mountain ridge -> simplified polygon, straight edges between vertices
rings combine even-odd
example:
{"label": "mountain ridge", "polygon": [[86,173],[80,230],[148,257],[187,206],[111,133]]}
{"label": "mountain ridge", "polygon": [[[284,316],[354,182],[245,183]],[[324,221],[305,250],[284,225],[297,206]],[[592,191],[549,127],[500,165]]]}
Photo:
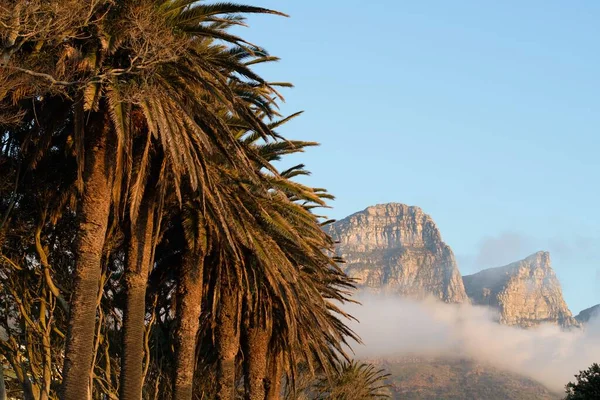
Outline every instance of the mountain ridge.
{"label": "mountain ridge", "polygon": [[[548,252],[538,251],[523,259],[504,266],[484,269],[474,274],[462,276],[450,246],[443,241],[442,236],[432,217],[419,207],[395,203],[385,203],[365,208],[327,226],[325,230],[336,242],[336,254],[346,261],[339,266],[350,276],[357,279],[357,286],[363,290],[409,297],[416,297],[429,294],[447,303],[468,303],[487,306],[498,310],[498,323],[529,329],[542,323],[552,323],[567,329],[581,325],[572,315],[565,301]],[[414,360],[390,354],[373,362],[391,374],[388,380],[391,398],[414,399],[460,399],[467,398],[506,399],[558,399],[560,395],[549,390],[543,385],[525,376],[461,357],[431,358],[417,356]]]}
{"label": "mountain ridge", "polygon": [[486,269],[470,275],[462,276],[466,291],[473,304],[491,307],[500,310],[500,322],[507,325],[517,325],[523,327],[531,327],[546,322],[557,324],[564,327],[579,326],[563,298],[561,286],[551,265],[550,254],[544,251],[539,251],[523,259],[504,266]]}
{"label": "mountain ridge", "polygon": [[552,267],[549,252],[539,251],[525,258],[503,266],[484,269],[474,274],[462,276],[451,247],[443,241],[441,233],[432,217],[419,207],[396,202],[373,205],[330,224],[323,229],[336,241],[336,254],[344,259],[343,270],[357,282],[357,286],[363,290],[420,298],[431,295],[447,303],[470,303],[489,306],[500,311],[499,322],[529,328],[545,322],[557,324],[567,328],[580,325],[579,321],[574,318],[563,297],[561,286]]}
{"label": "mountain ridge", "polygon": [[598,304],[581,311],[575,318],[578,322],[584,324],[590,321],[590,319],[600,316],[600,304]]}
{"label": "mountain ridge", "polygon": [[460,303],[468,301],[454,255],[450,247],[443,241],[440,233],[432,218],[418,207],[405,205],[400,203],[389,203],[371,206],[325,227],[325,231],[337,242],[336,253],[343,258],[345,262],[342,267],[348,275],[356,279],[358,286],[368,290],[392,293],[416,298],[432,295],[445,302]]}

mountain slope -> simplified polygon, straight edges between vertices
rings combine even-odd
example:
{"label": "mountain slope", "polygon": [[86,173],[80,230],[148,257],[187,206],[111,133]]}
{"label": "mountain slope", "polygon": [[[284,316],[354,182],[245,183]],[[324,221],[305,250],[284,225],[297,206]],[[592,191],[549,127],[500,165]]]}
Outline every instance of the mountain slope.
{"label": "mountain slope", "polygon": [[587,309],[581,311],[575,318],[578,322],[583,323],[587,323],[592,317],[596,317],[600,316],[600,304],[594,306]]}
{"label": "mountain slope", "polygon": [[564,300],[559,282],[552,268],[549,253],[545,252],[538,252],[522,260],[502,267],[487,269],[463,278],[466,291],[473,304],[490,306],[500,311],[500,322],[509,325],[516,325],[524,327],[530,327],[545,322],[555,323],[565,327],[580,325],[573,317]]}
{"label": "mountain slope", "polygon": [[388,389],[392,399],[413,400],[462,400],[467,399],[482,400],[557,400],[561,398],[560,394],[553,393],[541,384],[520,375],[502,370],[488,365],[464,359],[412,357],[395,358],[397,359],[371,361],[380,368],[384,368],[391,375],[387,382],[392,386]]}
{"label": "mountain slope", "polygon": [[468,301],[452,250],[442,241],[441,236],[433,220],[419,208],[396,203],[373,206],[327,226],[326,231],[339,243],[336,248],[337,254],[343,257],[346,263],[342,266],[348,275],[357,279],[359,286],[382,292],[391,292],[406,296],[419,297],[432,295],[446,302],[458,303]]}

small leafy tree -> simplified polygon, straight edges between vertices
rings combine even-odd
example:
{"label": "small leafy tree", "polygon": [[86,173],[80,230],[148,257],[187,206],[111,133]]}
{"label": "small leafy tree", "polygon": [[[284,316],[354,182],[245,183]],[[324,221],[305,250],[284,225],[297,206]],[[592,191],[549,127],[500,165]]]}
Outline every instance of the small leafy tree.
{"label": "small leafy tree", "polygon": [[595,363],[585,371],[580,371],[580,374],[575,375],[576,383],[570,382],[565,386],[567,395],[564,400],[583,400],[600,399],[600,365]]}

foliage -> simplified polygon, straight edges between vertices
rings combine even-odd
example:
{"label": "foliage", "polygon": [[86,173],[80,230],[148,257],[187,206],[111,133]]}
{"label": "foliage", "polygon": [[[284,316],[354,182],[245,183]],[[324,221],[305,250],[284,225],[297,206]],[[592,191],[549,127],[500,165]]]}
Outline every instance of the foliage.
{"label": "foliage", "polygon": [[253,6],[186,0],[0,0],[0,347],[9,395],[29,399],[76,399],[86,392],[94,399],[224,398],[238,390],[247,398],[276,398],[295,384],[302,370],[327,378],[313,388],[323,396],[343,399],[352,383],[361,398],[377,397],[383,375],[369,366],[350,362],[344,348],[358,337],[344,323],[350,318],[339,305],[351,300],[353,284],[332,256],[333,240],[320,229],[324,219],[314,212],[332,198],[325,190],[300,184],[293,179],[308,173],[302,164],[280,171],[273,163],[317,143],[285,139],[277,130],[299,114],[284,117],[278,113],[282,83],[271,83],[254,72],[254,65],[278,60],[265,50],[229,32],[233,26],[245,25],[245,13],[284,14]]}
{"label": "foliage", "polygon": [[387,398],[387,395],[381,390],[387,387],[384,382],[389,375],[372,365],[360,362],[351,361],[342,364],[340,372],[332,377],[324,377],[319,380],[315,386],[316,399],[355,400],[362,400]]}
{"label": "foliage", "polygon": [[291,400],[317,399],[344,400],[354,400],[385,399],[389,398],[388,390],[389,386],[386,382],[390,375],[383,370],[376,368],[373,364],[352,360],[350,361],[341,363],[339,369],[335,374],[329,375],[321,374],[316,377],[306,371],[303,378],[295,388],[290,386],[286,399]]}
{"label": "foliage", "polygon": [[575,375],[576,381],[568,383],[565,388],[567,393],[566,400],[583,400],[596,399],[600,398],[600,365],[595,363],[586,370],[582,371]]}

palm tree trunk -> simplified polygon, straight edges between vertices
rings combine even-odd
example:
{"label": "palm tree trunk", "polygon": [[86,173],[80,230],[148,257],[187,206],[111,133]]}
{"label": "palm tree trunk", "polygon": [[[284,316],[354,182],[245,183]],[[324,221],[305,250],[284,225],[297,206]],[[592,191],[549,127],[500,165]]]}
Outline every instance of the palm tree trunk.
{"label": "palm tree trunk", "polygon": [[216,335],[218,357],[217,364],[217,398],[221,400],[231,400],[235,399],[236,389],[236,357],[239,350],[239,309],[238,293],[226,282],[221,285],[220,308],[217,318]]}
{"label": "palm tree trunk", "polygon": [[6,390],[4,378],[4,362],[3,358],[5,357],[0,356],[0,400],[6,400]]}
{"label": "palm tree trunk", "polygon": [[269,344],[271,333],[266,327],[250,324],[246,327],[244,346],[244,368],[245,398],[248,400],[264,400],[266,395],[266,388],[268,383],[267,368],[267,359]]}
{"label": "palm tree trunk", "polygon": [[269,376],[267,386],[267,392],[265,398],[267,400],[276,400],[280,399],[281,395],[281,387],[282,373],[281,362],[279,354],[271,354],[269,358],[268,365],[268,372]]}
{"label": "palm tree trunk", "polygon": [[145,315],[146,309],[145,302],[147,281],[150,267],[152,263],[154,224],[153,206],[147,202],[142,202],[137,220],[132,223],[130,239],[128,249],[125,276],[126,300],[123,323],[123,353],[121,358],[120,395],[120,400],[142,400],[145,322]]}
{"label": "palm tree trunk", "polygon": [[63,373],[62,400],[80,400],[88,398],[89,389],[88,385],[93,355],[97,299],[101,272],[101,258],[107,230],[110,210],[113,173],[112,152],[108,144],[108,136],[110,132],[110,122],[100,116],[92,124],[86,138],[90,146],[86,146],[85,161],[83,169],[83,190],[78,209],[79,224],[78,229],[78,240],[75,253],[76,263],[73,276],[74,284],[71,298]]}
{"label": "palm tree trunk", "polygon": [[196,340],[199,327],[199,320],[201,312],[201,306],[203,291],[203,255],[193,255],[192,251],[187,251],[182,260],[179,276],[176,313],[178,324],[175,331],[175,366],[173,378],[173,400],[191,400],[193,393],[193,383],[196,360]]}

